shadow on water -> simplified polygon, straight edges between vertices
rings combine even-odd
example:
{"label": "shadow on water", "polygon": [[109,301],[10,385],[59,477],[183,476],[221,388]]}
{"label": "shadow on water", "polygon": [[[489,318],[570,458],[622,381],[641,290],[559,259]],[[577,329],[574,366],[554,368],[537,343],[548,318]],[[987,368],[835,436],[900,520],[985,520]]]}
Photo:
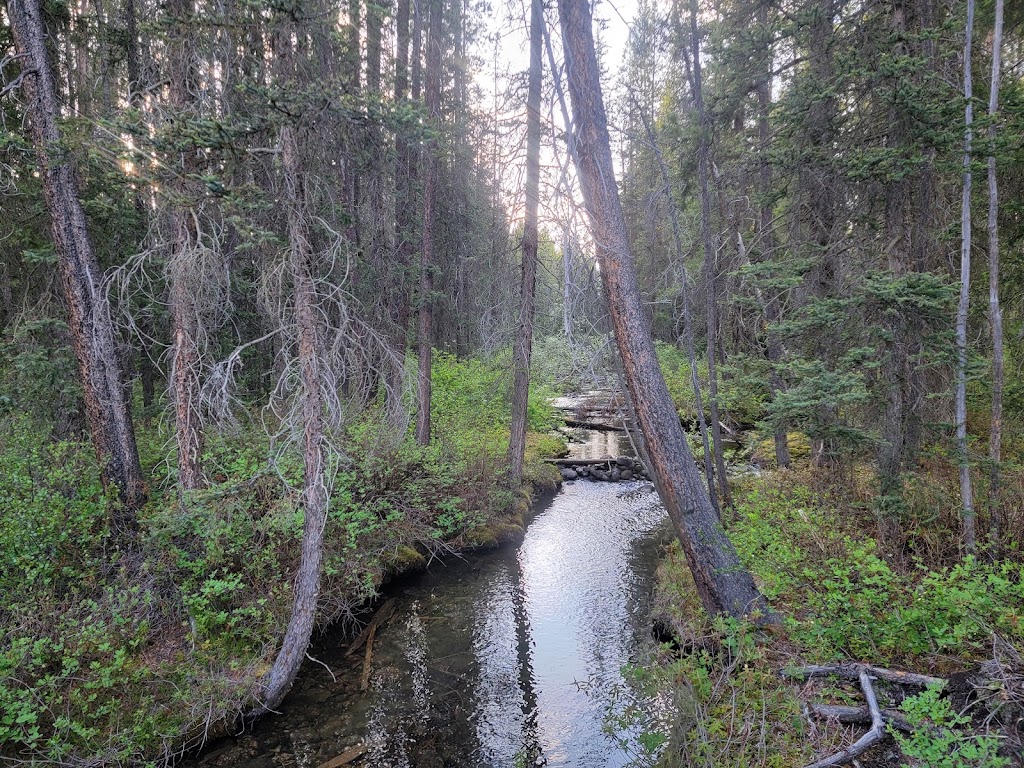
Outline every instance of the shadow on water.
{"label": "shadow on water", "polygon": [[[649,599],[665,515],[655,496],[641,483],[597,483],[571,482],[540,508],[520,545],[469,558],[452,558],[422,574],[396,582],[386,592],[397,601],[394,616],[379,630],[373,648],[368,691],[360,690],[364,653],[345,657],[351,638],[338,631],[320,637],[309,654],[323,664],[307,663],[280,713],[257,722],[251,732],[216,743],[188,765],[270,768],[277,766],[318,766],[360,744],[366,752],[351,765],[405,768],[553,766],[626,766],[632,733],[606,734],[609,712],[622,705],[623,665],[641,660],[651,648]],[[624,446],[605,444],[607,434],[595,433],[600,444],[586,449],[621,456]]]}

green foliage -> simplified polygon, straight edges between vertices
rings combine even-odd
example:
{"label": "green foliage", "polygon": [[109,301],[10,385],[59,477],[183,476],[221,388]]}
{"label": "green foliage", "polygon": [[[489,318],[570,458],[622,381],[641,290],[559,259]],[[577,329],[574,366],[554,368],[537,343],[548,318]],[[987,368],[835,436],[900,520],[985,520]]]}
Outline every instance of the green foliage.
{"label": "green foliage", "polygon": [[971,717],[955,712],[949,699],[941,697],[941,688],[930,687],[918,695],[905,699],[900,706],[913,730],[910,734],[905,734],[889,726],[889,730],[910,763],[903,763],[903,768],[1002,768],[1011,764],[1010,760],[997,755],[999,740],[993,736],[964,733],[960,728],[971,723]]}
{"label": "green foliage", "polygon": [[878,556],[874,540],[858,534],[840,514],[817,501],[806,487],[798,486],[788,491],[756,489],[738,501],[738,521],[729,533],[742,558],[756,574],[767,597],[786,608],[793,637],[822,659],[841,657],[870,658],[878,663],[891,663],[926,654],[945,654],[984,658],[993,632],[1024,641],[1018,606],[1024,601],[1024,567],[1008,560],[994,565],[969,558],[948,569],[934,570],[919,563],[910,574],[896,572],[889,563]]}

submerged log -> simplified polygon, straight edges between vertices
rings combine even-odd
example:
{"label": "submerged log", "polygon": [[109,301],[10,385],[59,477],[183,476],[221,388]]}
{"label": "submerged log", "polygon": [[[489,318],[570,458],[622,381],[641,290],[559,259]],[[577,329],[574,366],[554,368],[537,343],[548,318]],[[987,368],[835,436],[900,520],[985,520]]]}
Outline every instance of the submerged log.
{"label": "submerged log", "polygon": [[624,426],[611,424],[600,422],[591,422],[567,418],[563,420],[567,427],[588,429],[596,431],[615,431],[622,432],[626,431]]}

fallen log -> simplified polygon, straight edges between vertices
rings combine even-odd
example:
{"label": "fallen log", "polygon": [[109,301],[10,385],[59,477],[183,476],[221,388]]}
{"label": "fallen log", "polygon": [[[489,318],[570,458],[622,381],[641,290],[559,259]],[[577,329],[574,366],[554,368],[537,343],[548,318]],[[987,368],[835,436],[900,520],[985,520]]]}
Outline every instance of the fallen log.
{"label": "fallen log", "polygon": [[884,727],[884,720],[876,699],[870,676],[866,671],[862,670],[858,676],[869,710],[871,721],[871,729],[853,744],[828,758],[809,764],[804,768],[829,768],[850,762],[865,752],[882,738],[885,732]]}
{"label": "fallen log", "polygon": [[780,674],[784,677],[803,679],[814,677],[834,676],[849,680],[858,680],[862,672],[868,672],[871,676],[891,683],[921,687],[937,686],[941,688],[947,686],[947,679],[915,673],[888,669],[860,663],[850,663],[833,665],[811,665],[800,667],[784,668]]}
{"label": "fallen log", "polygon": [[[808,709],[809,713],[820,719],[827,720],[835,720],[844,724],[870,724],[872,721],[869,707],[859,707],[843,705],[809,704]],[[905,732],[911,732],[913,728],[901,713],[894,710],[882,710],[881,714],[884,722],[891,725],[895,728]]]}
{"label": "fallen log", "polygon": [[553,459],[545,459],[546,462],[565,467],[602,466],[600,467],[613,466],[617,464],[617,458],[595,459],[581,459],[559,458]]}
{"label": "fallen log", "polygon": [[371,668],[373,652],[373,647],[377,626],[373,625],[370,630],[366,643],[366,648],[363,665],[360,688],[363,691],[368,690]]}

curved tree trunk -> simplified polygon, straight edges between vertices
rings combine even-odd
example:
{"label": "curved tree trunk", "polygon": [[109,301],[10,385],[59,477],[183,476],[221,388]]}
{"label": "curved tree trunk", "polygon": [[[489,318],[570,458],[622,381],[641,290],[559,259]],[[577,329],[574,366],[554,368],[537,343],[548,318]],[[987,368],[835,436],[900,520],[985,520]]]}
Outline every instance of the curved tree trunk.
{"label": "curved tree trunk", "polygon": [[87,420],[105,488],[115,491],[121,503],[111,511],[112,528],[117,534],[132,536],[137,528],[137,511],[145,501],[146,493],[127,398],[122,383],[121,366],[107,301],[101,287],[102,276],[87,231],[85,215],[78,196],[78,187],[74,166],[60,146],[62,138],[57,122],[59,113],[55,87],[46,49],[42,16],[39,0],[9,0],[7,10],[24,75],[23,85],[39,164],[45,204],[51,219],[52,234],[58,261],[70,332],[82,382]]}
{"label": "curved tree trunk", "polygon": [[509,478],[517,486],[521,479],[524,459],[533,329],[535,310],[535,288],[537,271],[540,158],[540,106],[542,71],[541,45],[543,18],[540,0],[531,0],[530,45],[530,62],[527,104],[527,122],[525,211],[524,232],[522,242],[521,303],[514,349],[513,368],[512,414],[509,449]]}
{"label": "curved tree trunk", "polygon": [[295,679],[306,653],[314,624],[320,586],[324,531],[326,525],[329,497],[326,481],[324,427],[319,312],[311,263],[312,254],[309,236],[309,220],[306,208],[304,179],[295,126],[287,125],[281,129],[281,145],[286,195],[288,236],[294,290],[295,318],[298,329],[298,354],[301,406],[303,425],[303,497],[304,523],[300,564],[293,585],[293,609],[282,646],[263,684],[265,689],[264,700],[255,714],[274,709],[283,699]]}
{"label": "curved tree trunk", "polygon": [[632,257],[616,183],[594,44],[589,0],[559,0],[568,83],[576,129],[577,162],[582,192],[592,226],[600,272],[627,383],[651,462],[652,476],[678,534],[703,605],[710,614],[760,617],[760,621],[776,621],[729,541],[710,502],[682,430],[657,361],[649,322],[641,304],[635,264]]}

